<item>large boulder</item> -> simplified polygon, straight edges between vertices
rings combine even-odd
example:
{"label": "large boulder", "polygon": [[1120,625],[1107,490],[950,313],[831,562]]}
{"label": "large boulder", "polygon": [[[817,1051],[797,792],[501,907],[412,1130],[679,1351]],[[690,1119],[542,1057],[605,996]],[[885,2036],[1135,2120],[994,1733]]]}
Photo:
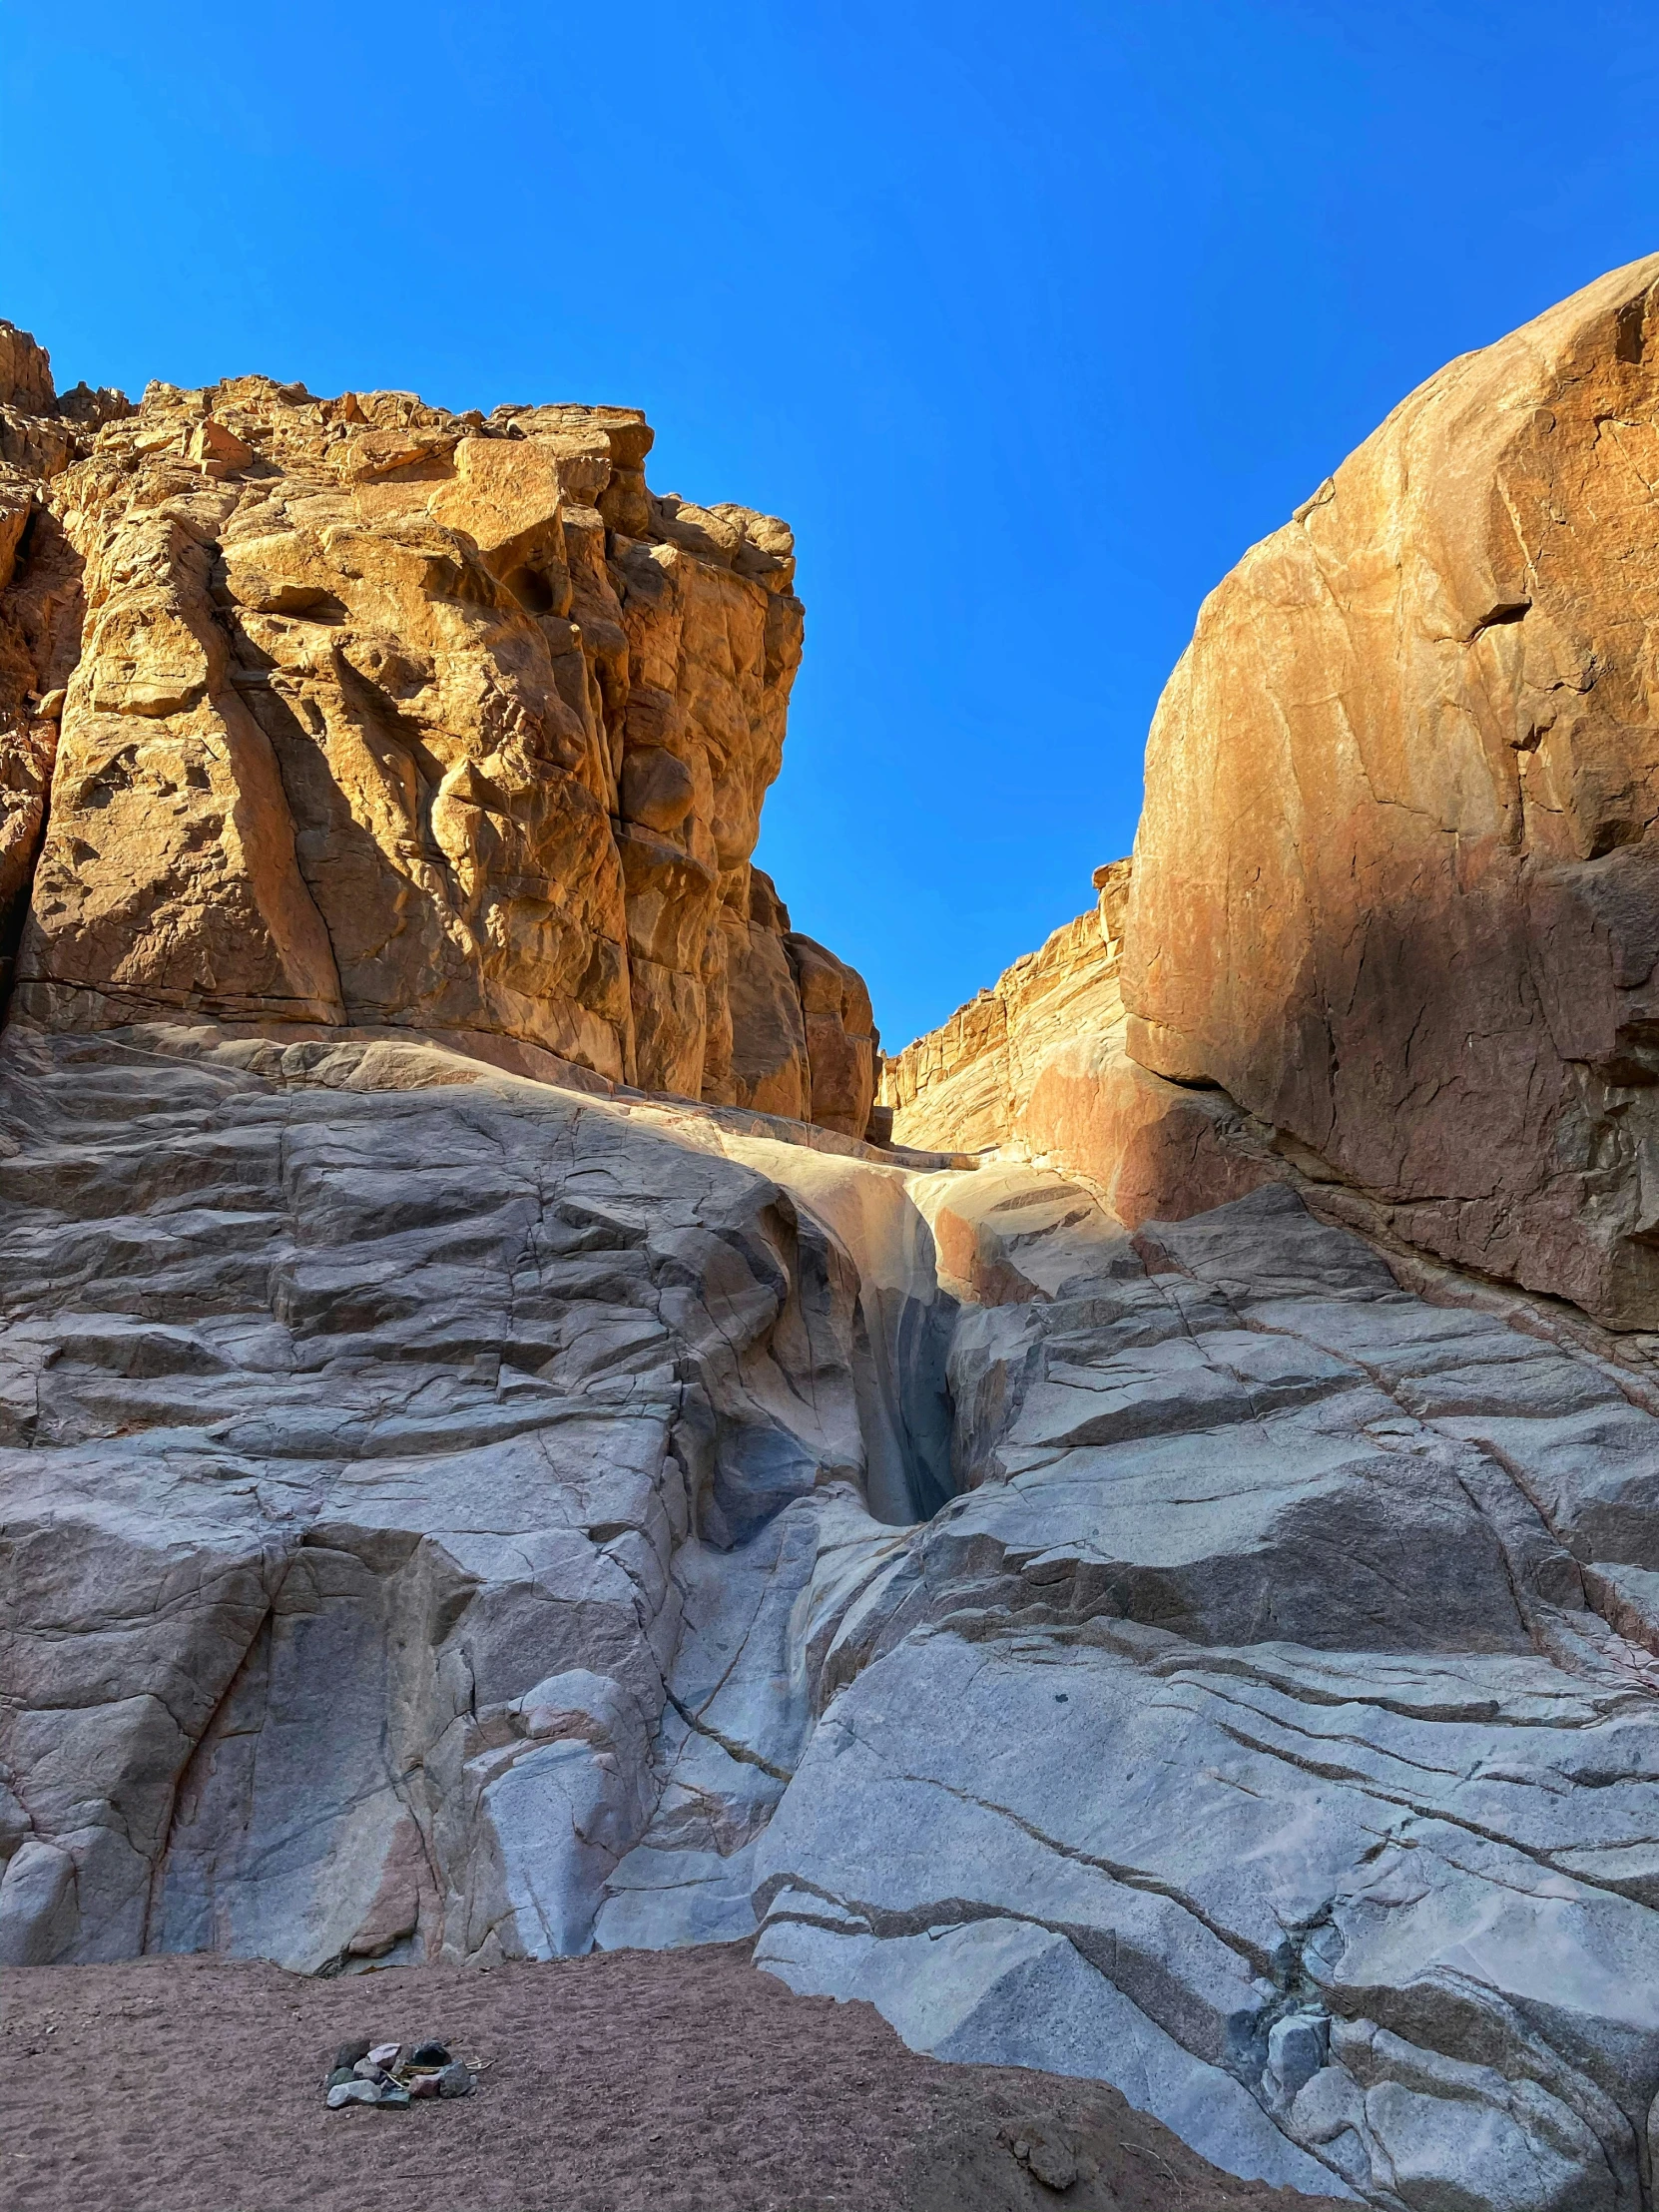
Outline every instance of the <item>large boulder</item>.
{"label": "large boulder", "polygon": [[1659,1125],[1659,748],[1651,645],[1659,615],[1659,258],[1611,274],[1502,341],[1456,360],[1410,395],[1284,527],[1253,549],[1210,597],[1160,706],[1151,737],[1122,971],[1132,1056],[1179,1084],[1216,1086],[1280,1133],[1281,1148],[1311,1175],[1352,1185],[1373,1201],[1382,1227],[1446,1259],[1565,1298],[1620,1328],[1659,1327],[1659,1196],[1651,1166]]}

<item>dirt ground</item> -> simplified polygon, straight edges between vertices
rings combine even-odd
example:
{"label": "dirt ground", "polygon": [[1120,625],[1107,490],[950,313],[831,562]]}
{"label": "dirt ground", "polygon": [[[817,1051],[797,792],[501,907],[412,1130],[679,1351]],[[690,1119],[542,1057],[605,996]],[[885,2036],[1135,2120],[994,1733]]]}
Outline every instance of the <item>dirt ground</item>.
{"label": "dirt ground", "polygon": [[[909,2052],[870,2006],[798,1996],[750,1966],[744,1945],[629,1953],[493,1968],[406,1968],[329,1981],[298,1977],[269,1965],[168,1956],[107,1965],[7,1969],[0,1977],[0,2204],[9,2212],[1025,2212],[1044,2205],[1103,2212],[1335,2212],[1334,2204],[1221,2177],[1164,2129],[1100,2086],[1017,2069],[946,2065]],[[472,2097],[400,2110],[325,2109],[320,2083],[337,2044],[355,2036],[407,2040],[435,2035],[486,2064]]]}

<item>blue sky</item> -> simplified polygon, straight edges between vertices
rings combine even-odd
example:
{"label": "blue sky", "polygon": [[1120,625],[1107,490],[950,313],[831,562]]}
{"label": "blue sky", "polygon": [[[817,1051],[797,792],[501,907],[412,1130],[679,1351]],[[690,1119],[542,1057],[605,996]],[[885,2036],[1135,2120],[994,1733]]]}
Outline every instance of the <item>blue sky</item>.
{"label": "blue sky", "polygon": [[710,5],[289,5],[262,11],[86,0],[60,11],[0,0],[0,310],[49,344],[60,382],[201,382],[255,368],[330,390],[391,384],[456,407],[555,397],[642,404],[656,427],[655,488],[781,512],[797,529],[809,637],[784,774],[769,803],[761,853],[803,926],[864,969],[889,1049],[931,1024],[1087,902],[1092,865],[1130,847],[1147,720],[1207,589],[1424,375],[1659,242],[1659,15],[1651,6],[1144,0],[1142,4]]}

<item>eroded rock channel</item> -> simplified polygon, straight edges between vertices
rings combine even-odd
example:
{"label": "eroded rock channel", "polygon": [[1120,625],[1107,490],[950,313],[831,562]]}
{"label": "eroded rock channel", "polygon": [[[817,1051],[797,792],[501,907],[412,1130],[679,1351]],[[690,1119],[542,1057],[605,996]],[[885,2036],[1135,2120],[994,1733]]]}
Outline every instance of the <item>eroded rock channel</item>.
{"label": "eroded rock channel", "polygon": [[5,1043],[5,1868],[0,1935],[14,1962],[209,1948],[332,1972],[369,1960],[518,1956],[760,1934],[759,1961],[800,1988],[869,1996],[919,2048],[1106,2077],[1228,2169],[1389,2204],[1423,2202],[1435,2175],[1514,2206],[1643,2203],[1659,1980],[1655,1544],[1659,1425],[1605,1365],[1484,1316],[1407,1296],[1375,1253],[1277,1188],[1133,1239],[1080,1188],[1036,1167],[908,1168],[826,1132],[722,1110],[600,1099],[502,1075],[425,1045],[280,1045],[182,1027],[63,1039],[13,1023]]}
{"label": "eroded rock channel", "polygon": [[869,1998],[919,2051],[1108,2080],[1232,2174],[1402,2212],[1652,2212],[1659,2131],[1659,1316],[1653,1264],[1653,622],[1658,262],[1632,266],[1429,384],[1215,596],[1161,713],[1138,853],[1097,872],[1098,904],[884,1068],[861,979],[792,923],[753,855],[803,638],[791,533],[776,517],[651,494],[636,410],[515,405],[459,417],[398,392],[317,397],[271,379],[56,396],[42,349],[0,322],[0,1964],[218,1952],[317,1974],[753,1938],[756,1963],[803,1991]]}

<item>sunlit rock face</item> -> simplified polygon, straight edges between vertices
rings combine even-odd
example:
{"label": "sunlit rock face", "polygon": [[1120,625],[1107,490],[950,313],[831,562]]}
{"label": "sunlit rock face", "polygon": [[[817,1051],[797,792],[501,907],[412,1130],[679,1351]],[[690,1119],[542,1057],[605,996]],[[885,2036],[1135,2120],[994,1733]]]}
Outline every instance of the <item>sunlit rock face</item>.
{"label": "sunlit rock face", "polygon": [[[486,424],[389,395],[326,403],[263,382],[55,400],[40,350],[0,325],[0,865],[18,949],[0,1076],[0,1964],[203,1951],[321,1973],[742,1938],[795,1987],[873,2001],[918,2049],[1109,2079],[1226,2170],[1395,2212],[1639,2212],[1652,2201],[1659,2048],[1659,1391],[1642,1341],[1587,1322],[1638,1295],[1630,1155],[1608,1138],[1593,1191],[1569,1146],[1574,1112],[1642,1128],[1640,977],[1643,841],[1573,829],[1626,819],[1583,762],[1641,757],[1635,658],[1596,539],[1580,607],[1555,556],[1596,531],[1570,468],[1524,611],[1433,515],[1481,515],[1480,468],[1524,519],[1519,453],[1582,428],[1574,395],[1643,374],[1645,285],[1623,276],[1436,382],[1378,435],[1381,451],[1463,389],[1469,417],[1377,498],[1413,523],[1392,564],[1334,563],[1346,483],[1294,527],[1308,556],[1269,609],[1257,554],[1205,615],[1258,592],[1235,637],[1243,705],[1184,728],[1173,778],[1195,808],[1196,762],[1280,734],[1226,805],[1188,816],[1194,866],[1180,878],[1158,765],[1208,652],[1206,628],[1170,694],[1135,874],[887,1072],[901,1149],[863,1142],[874,1045],[861,985],[790,921],[748,853],[799,627],[779,525],[650,500],[642,423],[624,410],[505,410]],[[1405,1205],[1291,1111],[1310,1068],[1351,1105],[1378,1064],[1314,1049],[1403,988],[1428,1052],[1479,975],[1492,995],[1453,1117],[1428,1078],[1376,1125],[1440,1190]],[[1535,1298],[1422,1254],[1477,1230],[1450,1171],[1487,1146]],[[1429,927],[1390,968],[1368,890],[1411,857]],[[1345,838],[1356,961],[1339,1006],[1309,884],[1335,902]],[[1531,715],[1504,821],[1487,821],[1498,697]],[[1244,1050],[1252,1008],[1305,1006],[1295,1051]],[[1553,425],[1501,400],[1550,359],[1563,386]],[[1561,993],[1630,1058],[1573,1057]],[[1270,906],[1230,842],[1260,835],[1284,863]],[[1531,653],[1583,634],[1594,664],[1546,684]],[[1290,861],[1261,827],[1335,797]],[[1465,637],[1424,613],[1449,578],[1480,614]],[[1320,660],[1339,633],[1371,656],[1344,692]],[[1628,391],[1583,462],[1640,425]],[[1634,542],[1636,506],[1590,489]]]}
{"label": "sunlit rock face", "polygon": [[1123,963],[1131,1055],[1161,1076],[1219,1085],[1325,1174],[1365,1191],[1403,1239],[1461,1264],[1559,1296],[1624,1329],[1659,1327],[1659,1219],[1653,1182],[1659,1039],[1659,736],[1654,703],[1654,636],[1659,617],[1659,259],[1607,276],[1507,338],[1452,363],[1405,400],[1285,526],[1253,550],[1208,599],[1152,729]]}
{"label": "sunlit rock face", "polygon": [[196,392],[153,384],[135,413],[115,394],[54,397],[45,353],[11,331],[0,501],[0,752],[9,822],[0,859],[7,951],[20,940],[17,1005],[52,1028],[100,1028],[166,1010],[251,1022],[441,1032],[512,1066],[563,1060],[630,1086],[787,1113],[861,1136],[873,1094],[875,1041],[867,994],[854,972],[791,927],[786,907],[751,863],[764,794],[778,773],[803,627],[790,530],[773,517],[652,496],[642,471],[653,433],[634,409],[551,405],[458,416],[398,392],[316,399],[301,387],[242,376]]}
{"label": "sunlit rock face", "polygon": [[1153,1216],[1178,1219],[1238,1197],[1291,1172],[1223,1092],[1170,1083],[1129,1057],[1120,968],[1133,862],[1122,859],[1095,869],[1096,904],[1060,928],[940,1025],[882,1063],[879,1096],[896,1142],[1047,1164],[1077,1181],[1130,1228]]}

